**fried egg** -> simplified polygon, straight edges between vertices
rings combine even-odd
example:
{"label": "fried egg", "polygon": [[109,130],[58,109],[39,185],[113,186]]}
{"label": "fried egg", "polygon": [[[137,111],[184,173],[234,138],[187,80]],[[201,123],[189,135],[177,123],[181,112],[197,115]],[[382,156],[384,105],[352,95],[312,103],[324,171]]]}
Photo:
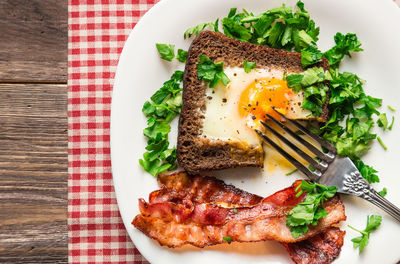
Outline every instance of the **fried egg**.
{"label": "fried egg", "polygon": [[220,140],[229,140],[236,141],[252,145],[260,145],[261,141],[253,129],[260,126],[259,121],[264,121],[268,120],[267,114],[279,120],[283,118],[272,109],[273,106],[278,111],[291,119],[305,119],[310,118],[311,112],[301,107],[304,97],[302,92],[296,93],[288,88],[286,80],[283,79],[284,71],[280,69],[276,69],[272,68],[268,69],[258,68],[246,73],[242,67],[227,67],[223,69],[225,73],[229,78],[230,82],[226,87],[220,82],[215,88],[206,88],[206,95],[207,99],[202,128],[202,133],[205,137]]}

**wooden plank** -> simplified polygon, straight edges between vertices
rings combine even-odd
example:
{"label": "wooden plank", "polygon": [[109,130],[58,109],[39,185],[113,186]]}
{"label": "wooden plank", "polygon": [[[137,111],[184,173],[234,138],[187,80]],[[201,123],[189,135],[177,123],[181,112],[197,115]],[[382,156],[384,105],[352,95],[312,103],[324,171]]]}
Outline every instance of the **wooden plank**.
{"label": "wooden plank", "polygon": [[0,263],[67,263],[67,127],[67,85],[35,84],[0,84],[0,220]]}
{"label": "wooden plank", "polygon": [[18,80],[27,82],[41,80],[56,82],[66,81],[67,77],[67,5],[68,1],[64,0],[2,0],[0,3],[0,30],[1,34],[0,49],[0,81],[4,82],[9,80],[14,81]]}

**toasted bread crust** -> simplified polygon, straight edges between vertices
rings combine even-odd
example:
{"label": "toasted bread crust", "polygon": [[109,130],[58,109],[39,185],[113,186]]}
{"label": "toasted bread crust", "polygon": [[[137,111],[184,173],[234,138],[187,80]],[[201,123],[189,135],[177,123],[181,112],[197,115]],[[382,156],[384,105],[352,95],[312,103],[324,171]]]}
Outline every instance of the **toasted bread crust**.
{"label": "toasted bread crust", "polygon": [[[199,55],[202,54],[214,61],[223,61],[225,66],[235,67],[236,66],[242,67],[243,60],[255,62],[258,68],[277,68],[284,71],[297,73],[305,70],[301,64],[301,55],[298,53],[269,48],[237,40],[230,38],[223,34],[209,31],[204,31],[193,41],[189,49],[183,80],[183,101],[182,110],[179,121],[177,152],[179,165],[183,167],[188,173],[193,174],[200,172],[200,171],[250,166],[257,167],[262,167],[263,163],[263,151],[261,146],[249,146],[244,148],[242,144],[235,142],[212,140],[200,136],[206,103],[206,94],[207,84],[198,79],[196,64],[199,60]],[[318,119],[322,121],[326,121],[328,115],[327,102],[323,109],[323,113]],[[330,66],[324,57],[323,61],[315,65],[328,70]]]}

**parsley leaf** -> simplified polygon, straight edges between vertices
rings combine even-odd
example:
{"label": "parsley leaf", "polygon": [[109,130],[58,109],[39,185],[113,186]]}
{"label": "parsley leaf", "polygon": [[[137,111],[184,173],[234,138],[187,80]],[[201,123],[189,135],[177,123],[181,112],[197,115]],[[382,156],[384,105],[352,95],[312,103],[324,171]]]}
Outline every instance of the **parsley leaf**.
{"label": "parsley leaf", "polygon": [[343,34],[338,32],[334,37],[334,42],[335,40],[336,45],[329,50],[324,53],[324,57],[328,60],[329,64],[333,67],[338,67],[341,61],[346,55],[350,57],[351,57],[350,52],[351,51],[355,52],[362,51],[364,50],[361,47],[361,43],[358,39],[356,34],[350,33],[345,34],[347,35],[343,35]]}
{"label": "parsley leaf", "polygon": [[159,53],[162,59],[169,61],[173,61],[171,60],[175,57],[175,53],[174,50],[175,46],[173,45],[163,44],[157,43],[156,46]]}
{"label": "parsley leaf", "polygon": [[378,118],[377,123],[379,127],[380,127],[384,130],[386,130],[388,126],[388,122],[387,118],[386,113],[383,113],[378,116]]}
{"label": "parsley leaf", "polygon": [[362,231],[359,230],[349,225],[348,226],[354,230],[362,234],[361,235],[361,236],[353,238],[351,241],[353,242],[353,247],[356,248],[354,249],[359,248],[359,253],[361,253],[368,244],[369,243],[370,233],[375,230],[381,225],[382,218],[381,216],[373,215],[369,215],[371,216],[367,216],[367,224],[366,228]]}
{"label": "parsley leaf", "polygon": [[226,75],[223,70],[223,61],[215,63],[209,58],[203,55],[199,55],[200,60],[201,61],[196,64],[198,72],[198,78],[205,81],[210,83],[210,87],[212,88],[216,86],[220,81],[226,86],[230,81],[228,77]]}
{"label": "parsley leaf", "polygon": [[326,103],[327,97],[327,92],[330,90],[325,81],[333,79],[331,75],[328,71],[324,71],[323,68],[313,67],[315,68],[310,68],[303,72],[298,74],[293,74],[286,76],[286,80],[289,86],[293,91],[297,92],[303,89],[304,93],[304,99],[302,105],[303,108],[311,111],[314,116],[319,116],[322,112],[322,106]]}
{"label": "parsley leaf", "polygon": [[187,29],[184,34],[184,39],[192,37],[194,35],[196,36],[203,30],[207,27],[208,27],[212,28],[215,32],[219,32],[218,29],[218,20],[219,22],[218,18],[215,23],[210,22],[208,23],[203,23],[199,24],[194,27]]}
{"label": "parsley leaf", "polygon": [[157,49],[162,59],[169,61],[173,61],[171,60],[175,58],[179,61],[183,63],[185,63],[188,52],[184,50],[180,49],[178,49],[176,57],[175,54],[175,45],[162,44],[158,43],[159,44],[156,44]]}
{"label": "parsley leaf", "polygon": [[223,240],[224,240],[228,243],[231,243],[232,239],[232,237],[228,236],[225,237],[224,235]]}
{"label": "parsley leaf", "polygon": [[385,197],[387,193],[387,189],[385,186],[381,191],[377,192],[382,196]]}
{"label": "parsley leaf", "polygon": [[[273,48],[284,48],[288,50],[293,50],[300,51],[302,49],[314,44],[318,40],[319,28],[315,26],[315,22],[311,19],[302,2],[298,1],[295,8],[287,7],[284,4],[280,7],[269,10],[258,15],[255,15],[246,11],[240,12],[235,8],[231,8],[229,15],[221,20],[223,31],[229,37],[260,45],[267,45]],[[202,23],[187,30],[184,35],[185,38],[197,34],[207,27],[219,33],[218,20],[214,23]]]}
{"label": "parsley leaf", "polygon": [[248,73],[253,69],[256,67],[256,63],[254,62],[248,62],[245,60],[243,60],[243,64],[244,70],[247,74]]}
{"label": "parsley leaf", "polygon": [[362,176],[366,179],[368,183],[373,183],[381,181],[379,179],[379,178],[376,173],[379,172],[372,167],[368,165],[364,164],[364,162],[359,159],[355,159],[357,160],[353,160],[354,163],[357,168],[360,172]]}
{"label": "parsley leaf", "polygon": [[181,112],[182,98],[182,90],[181,86],[183,78],[183,71],[176,71],[171,77],[171,79],[165,82],[162,87],[151,96],[151,101],[146,101],[143,106],[142,111],[148,119],[147,126],[143,131],[144,136],[148,138],[146,149],[147,151],[143,154],[143,158],[139,160],[139,164],[144,168],[144,170],[155,176],[164,171],[170,169],[174,169],[176,166],[176,147],[169,148],[168,135],[171,129],[169,123]]}
{"label": "parsley leaf", "polygon": [[314,64],[321,61],[323,56],[322,52],[318,50],[318,48],[314,46],[310,46],[306,48],[301,50],[301,62],[303,67],[306,67]]}
{"label": "parsley leaf", "polygon": [[318,224],[318,220],[326,216],[327,214],[323,207],[323,203],[328,199],[333,197],[337,191],[337,187],[334,186],[328,187],[323,186],[323,185],[303,180],[299,186],[296,189],[297,192],[296,197],[298,197],[304,192],[308,193],[307,194],[302,202],[293,207],[291,211],[288,214],[286,221],[286,225],[290,227],[292,236],[296,238],[302,235],[308,231],[308,226]]}
{"label": "parsley leaf", "polygon": [[178,49],[176,59],[181,62],[184,63],[185,63],[187,58],[188,52],[184,50],[180,49]]}

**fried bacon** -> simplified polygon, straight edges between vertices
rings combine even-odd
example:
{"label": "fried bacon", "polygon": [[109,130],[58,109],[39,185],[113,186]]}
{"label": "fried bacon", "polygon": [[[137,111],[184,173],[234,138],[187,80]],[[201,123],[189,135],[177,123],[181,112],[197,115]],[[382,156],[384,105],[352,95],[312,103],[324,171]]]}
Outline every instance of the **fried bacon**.
{"label": "fried bacon", "polygon": [[343,240],[345,232],[336,227],[332,227],[324,232],[322,232],[317,235],[306,240],[300,242],[294,243],[283,244],[289,253],[293,261],[298,264],[321,264],[330,263],[337,258],[341,250],[343,244]]}
{"label": "fried bacon", "polygon": [[254,205],[258,203],[262,200],[262,196],[255,195],[226,184],[222,181],[212,177],[190,176],[183,172],[179,172],[168,175],[160,175],[158,178],[158,183],[161,189],[153,192],[149,196],[149,203],[171,202],[175,202],[177,203],[183,200],[190,200],[195,203],[210,203],[221,202],[239,205]]}
{"label": "fried bacon", "polygon": [[[268,240],[274,240],[285,243],[293,243],[307,239],[327,229],[331,226],[345,219],[344,206],[336,196],[325,202],[324,207],[328,214],[325,218],[319,221],[318,225],[310,227],[307,233],[295,239],[291,235],[290,230],[286,225],[286,213],[304,198],[303,196],[296,198],[295,189],[300,182],[295,182],[292,186],[263,199],[256,204],[243,206],[244,202],[239,206],[231,201],[240,201],[241,193],[237,193],[234,187],[228,187],[229,198],[222,202],[205,196],[201,198],[197,194],[206,192],[202,188],[196,187],[195,180],[188,182],[179,180],[179,175],[174,184],[175,188],[168,187],[170,182],[160,178],[159,183],[162,187],[161,192],[152,193],[148,203],[141,199],[139,205],[141,214],[136,216],[132,224],[148,236],[157,240],[162,245],[173,247],[179,247],[185,244],[189,244],[199,247],[224,243],[224,237],[229,237],[234,241],[244,242]],[[204,180],[209,181],[210,187],[223,195],[224,186],[220,181],[213,185],[211,177]],[[244,192],[250,201],[260,198]],[[167,190],[175,189],[168,199]]]}
{"label": "fried bacon", "polygon": [[[153,192],[150,196],[149,202],[157,201],[160,202],[190,200],[197,203],[221,203],[234,204],[238,203],[249,206],[259,203],[263,199],[260,196],[243,191],[231,185],[227,185],[222,181],[215,178],[196,176],[189,176],[185,173],[175,173],[177,174],[164,175],[158,176],[158,182],[161,190]],[[282,243],[288,252],[293,261],[298,264],[323,264],[330,263],[337,258],[341,250],[343,243],[345,232],[336,227],[331,227],[326,230],[308,239],[295,243]]]}

